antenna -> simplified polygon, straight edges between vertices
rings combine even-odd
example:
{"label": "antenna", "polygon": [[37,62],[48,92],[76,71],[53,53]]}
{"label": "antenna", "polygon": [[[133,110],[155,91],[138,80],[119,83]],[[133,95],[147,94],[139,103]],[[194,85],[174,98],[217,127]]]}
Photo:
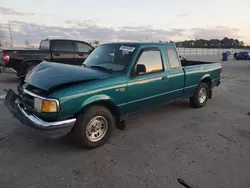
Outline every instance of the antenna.
{"label": "antenna", "polygon": [[11,47],[13,48],[13,42],[12,38],[11,25],[9,20],[9,31],[11,43]]}

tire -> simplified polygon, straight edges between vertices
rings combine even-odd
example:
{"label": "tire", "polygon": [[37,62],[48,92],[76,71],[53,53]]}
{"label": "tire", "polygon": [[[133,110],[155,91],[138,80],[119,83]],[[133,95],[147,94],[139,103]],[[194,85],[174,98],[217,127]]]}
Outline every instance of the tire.
{"label": "tire", "polygon": [[[201,82],[198,87],[194,95],[189,99],[190,101],[191,106],[195,108],[200,108],[205,106],[207,101],[209,97],[209,89],[210,89],[207,83]],[[204,93],[203,93],[203,97],[202,99],[201,92],[206,92]]]}
{"label": "tire", "polygon": [[73,131],[76,143],[79,147],[88,149],[92,149],[100,146],[106,143],[109,139],[115,126],[115,122],[116,122],[115,118],[110,111],[106,108],[102,106],[98,105],[94,105],[89,107],[81,113],[78,117]]}

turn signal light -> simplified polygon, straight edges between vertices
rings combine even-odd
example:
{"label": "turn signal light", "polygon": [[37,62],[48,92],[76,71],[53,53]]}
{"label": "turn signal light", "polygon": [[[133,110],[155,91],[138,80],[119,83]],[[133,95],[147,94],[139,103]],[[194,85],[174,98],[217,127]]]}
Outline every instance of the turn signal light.
{"label": "turn signal light", "polygon": [[44,100],[42,106],[42,112],[46,112],[44,113],[49,112],[58,112],[58,106],[56,102],[54,101],[52,101]]}

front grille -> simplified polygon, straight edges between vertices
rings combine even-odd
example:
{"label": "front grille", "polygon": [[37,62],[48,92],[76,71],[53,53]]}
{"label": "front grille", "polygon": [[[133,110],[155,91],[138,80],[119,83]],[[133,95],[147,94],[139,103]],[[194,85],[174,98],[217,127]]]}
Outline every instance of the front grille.
{"label": "front grille", "polygon": [[33,109],[34,107],[34,97],[22,91],[20,91],[18,95],[21,102],[26,108]]}
{"label": "front grille", "polygon": [[29,94],[24,92],[24,88],[25,89],[30,92],[36,94],[36,95],[45,97],[47,96],[47,92],[38,88],[35,87],[26,83],[23,84],[18,86],[18,94],[20,101],[22,104],[23,105],[28,109],[32,111],[34,111],[34,96],[33,96]]}

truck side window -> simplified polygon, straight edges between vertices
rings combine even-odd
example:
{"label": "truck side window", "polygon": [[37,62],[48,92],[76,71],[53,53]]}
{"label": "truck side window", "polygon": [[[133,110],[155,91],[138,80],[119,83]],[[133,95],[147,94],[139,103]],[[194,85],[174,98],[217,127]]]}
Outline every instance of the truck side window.
{"label": "truck side window", "polygon": [[55,51],[60,51],[73,52],[73,43],[70,41],[53,41],[52,46],[52,50]]}
{"label": "truck side window", "polygon": [[143,51],[141,55],[140,56],[139,61],[138,59],[137,64],[139,64],[144,65],[146,69],[146,73],[143,74],[145,74],[154,73],[163,71],[163,66],[161,56],[161,54],[159,50],[146,50],[148,51]]}
{"label": "truck side window", "polygon": [[91,49],[93,48],[88,45],[83,43],[77,42],[76,43],[76,51],[79,52],[86,52],[86,53],[90,51],[91,50],[93,50]]}
{"label": "truck side window", "polygon": [[180,65],[177,53],[175,49],[173,48],[168,48],[167,50],[167,54],[169,62],[170,68],[179,68],[180,66]]}

